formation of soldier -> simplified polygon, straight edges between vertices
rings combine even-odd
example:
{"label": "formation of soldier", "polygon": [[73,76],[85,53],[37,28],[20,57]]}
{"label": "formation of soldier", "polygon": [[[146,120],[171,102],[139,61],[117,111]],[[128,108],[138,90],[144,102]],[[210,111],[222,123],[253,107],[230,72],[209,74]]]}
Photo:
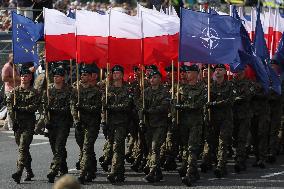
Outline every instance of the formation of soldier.
{"label": "formation of soldier", "polygon": [[[96,65],[82,65],[79,71],[80,79],[69,86],[65,81],[66,71],[61,65],[52,69],[52,83],[44,82],[48,87],[32,87],[32,74],[27,67],[23,66],[20,71],[21,79],[21,85],[13,90],[7,100],[8,109],[11,114],[16,142],[19,148],[17,170],[11,177],[19,184],[24,168],[27,172],[26,181],[31,180],[34,176],[31,166],[32,159],[29,149],[34,133],[38,132],[39,128],[35,128],[36,122],[35,112],[40,112],[47,133],[52,151],[53,157],[47,177],[49,182],[53,183],[57,175],[68,174],[66,145],[71,126],[75,126],[75,137],[80,150],[79,158],[76,167],[80,172],[78,179],[79,183],[91,182],[96,178],[97,166],[97,157],[104,171],[108,173],[107,180],[112,183],[125,182],[125,160],[132,164],[131,169],[136,172],[144,172],[146,176],[142,179],[150,183],[162,181],[163,177],[162,170],[167,171],[177,170],[183,183],[188,186],[200,179],[198,166],[201,172],[205,173],[214,167],[214,173],[217,178],[225,177],[227,173],[226,164],[228,157],[234,155],[235,164],[234,169],[236,173],[246,171],[249,155],[253,154],[256,160],[253,166],[265,169],[266,163],[275,163],[277,154],[283,149],[283,124],[281,126],[282,96],[271,90],[267,93],[259,82],[246,79],[245,68],[234,75],[233,79],[227,80],[227,71],[225,65],[204,66],[200,69],[197,65],[182,65],[179,70],[172,66],[166,68],[167,76],[165,81],[155,65],[146,66],[145,75],[139,68],[135,66],[133,77],[128,81],[124,81],[124,67],[117,65],[112,67],[109,77],[99,82],[100,70]],[[106,140],[103,150],[103,156],[98,158],[95,153],[94,146],[101,127]],[[214,78],[207,79],[208,72],[214,73]],[[197,164],[197,159],[201,159],[201,165]],[[181,162],[179,168],[176,162]]]}

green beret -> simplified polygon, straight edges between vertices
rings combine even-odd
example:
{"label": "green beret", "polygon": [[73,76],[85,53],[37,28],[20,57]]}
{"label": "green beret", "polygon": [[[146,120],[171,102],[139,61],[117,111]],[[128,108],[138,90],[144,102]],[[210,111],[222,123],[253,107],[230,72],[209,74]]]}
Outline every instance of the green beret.
{"label": "green beret", "polygon": [[100,70],[96,64],[91,64],[90,67],[91,65],[91,69],[92,73],[96,73],[97,75],[100,71]]}
{"label": "green beret", "polygon": [[194,71],[199,72],[199,67],[197,65],[193,64],[193,65],[188,66],[188,71]]}
{"label": "green beret", "polygon": [[57,66],[59,67],[53,68],[52,74],[53,72],[53,76],[54,75],[64,76],[65,75],[65,71],[63,67],[61,66]]}
{"label": "green beret", "polygon": [[80,74],[84,73],[91,74],[92,73],[92,69],[91,66],[87,65],[82,65],[80,68]]}
{"label": "green beret", "polygon": [[151,78],[155,75],[160,75],[158,76],[162,77],[161,73],[157,70],[153,70],[151,73],[150,71],[149,78]]}
{"label": "green beret", "polygon": [[188,66],[186,65],[181,65],[180,68],[180,72],[185,72],[189,71],[188,68]]}
{"label": "green beret", "polygon": [[[165,66],[165,71],[168,72],[172,72],[172,66],[167,66],[166,68]],[[177,71],[176,67],[175,66],[173,70],[176,71]]]}
{"label": "green beret", "polygon": [[217,68],[222,68],[226,70],[226,66],[223,64],[217,64],[216,66],[215,64],[214,70]]}
{"label": "green beret", "polygon": [[156,65],[149,65],[144,67],[146,68],[145,69],[159,70],[158,69]]}
{"label": "green beret", "polygon": [[21,76],[24,75],[28,74],[32,74],[32,72],[28,69],[30,68],[26,66],[22,66],[20,70],[20,74]]}
{"label": "green beret", "polygon": [[112,69],[112,73],[116,71],[120,71],[120,72],[124,73],[124,68],[123,67],[119,65],[115,65]]}

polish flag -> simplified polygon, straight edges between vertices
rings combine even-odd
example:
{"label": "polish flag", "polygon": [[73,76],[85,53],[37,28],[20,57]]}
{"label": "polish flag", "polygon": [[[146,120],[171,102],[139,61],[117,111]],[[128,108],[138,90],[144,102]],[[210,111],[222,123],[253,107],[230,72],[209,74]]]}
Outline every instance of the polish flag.
{"label": "polish flag", "polygon": [[44,8],[44,26],[46,57],[46,62],[74,59],[76,58],[76,51],[75,24],[75,20],[66,16],[65,14],[58,11],[54,9],[50,9]]}
{"label": "polish flag", "polygon": [[109,24],[109,14],[103,15],[96,12],[87,11],[83,10],[76,10],[76,25],[77,29],[76,33],[77,47],[77,63],[85,63],[89,64],[95,62],[99,66],[103,66],[106,64],[108,55],[108,42],[109,30],[108,32]]}
{"label": "polish flag", "polygon": [[271,55],[272,53],[271,49],[273,49],[273,38],[275,29],[276,19],[276,11],[272,11],[271,7],[270,9],[269,7],[269,11],[264,12],[264,19],[263,28],[265,36],[267,46],[270,52]]}
{"label": "polish flag", "polygon": [[284,33],[284,16],[279,13],[279,10],[276,10],[276,21],[274,31],[274,39],[273,50],[273,54],[274,54],[278,46],[283,33]]}

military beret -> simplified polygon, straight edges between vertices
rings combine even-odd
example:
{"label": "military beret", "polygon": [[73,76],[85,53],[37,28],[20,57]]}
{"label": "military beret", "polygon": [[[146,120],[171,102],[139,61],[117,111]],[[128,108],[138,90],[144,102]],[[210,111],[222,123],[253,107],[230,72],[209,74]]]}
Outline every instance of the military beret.
{"label": "military beret", "polygon": [[222,68],[226,70],[226,66],[223,64],[217,64],[216,66],[215,64],[214,70],[217,68]]}
{"label": "military beret", "polygon": [[82,65],[80,68],[80,74],[84,73],[91,74],[92,73],[92,69],[90,65]]}
{"label": "military beret", "polygon": [[52,74],[53,72],[53,76],[54,75],[64,76],[65,75],[65,71],[63,67],[61,66],[57,66],[59,67],[53,68]]}
{"label": "military beret", "polygon": [[[166,68],[165,66],[165,71],[168,72],[172,72],[172,66],[167,66]],[[177,71],[176,67],[175,66],[173,70],[176,71]]]}
{"label": "military beret", "polygon": [[149,77],[150,78],[154,76],[155,75],[159,75],[161,77],[162,76],[160,72],[157,70],[152,70],[154,71],[150,72]]}
{"label": "military beret", "polygon": [[119,71],[123,73],[124,73],[124,68],[123,67],[119,65],[115,65],[112,69],[112,73],[115,71]]}
{"label": "military beret", "polygon": [[149,65],[144,67],[146,68],[145,69],[159,70],[158,69],[156,65]]}
{"label": "military beret", "polygon": [[181,65],[180,68],[180,72],[185,72],[189,71],[188,68],[188,66],[186,65]]}
{"label": "military beret", "polygon": [[28,74],[32,74],[32,72],[30,71],[28,66],[22,66],[20,70],[20,74],[21,76],[24,75]]}
{"label": "military beret", "polygon": [[199,67],[197,65],[193,64],[193,65],[188,66],[188,71],[194,71],[199,72]]}
{"label": "military beret", "polygon": [[135,72],[139,71],[139,68],[137,66],[133,66],[133,71]]}

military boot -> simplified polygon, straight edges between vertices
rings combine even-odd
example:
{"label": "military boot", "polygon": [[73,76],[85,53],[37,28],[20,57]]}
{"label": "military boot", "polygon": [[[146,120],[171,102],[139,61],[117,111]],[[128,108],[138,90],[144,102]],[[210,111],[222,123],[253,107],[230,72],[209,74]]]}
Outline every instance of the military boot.
{"label": "military boot", "polygon": [[177,167],[177,165],[175,161],[174,157],[168,156],[164,164],[164,167],[165,171],[174,171]]}
{"label": "military boot", "polygon": [[186,162],[182,162],[181,166],[178,170],[179,175],[181,178],[186,176],[187,168],[187,163]]}
{"label": "military boot", "polygon": [[76,166],[75,164],[76,170],[80,170],[80,161],[76,162]]}
{"label": "military boot", "polygon": [[107,178],[107,179],[110,183],[114,184],[116,181],[115,175],[112,173],[108,175]]}
{"label": "military boot", "polygon": [[136,159],[131,167],[132,170],[136,172],[139,172],[139,168],[141,164],[141,161],[137,160],[139,159]]}
{"label": "military boot", "polygon": [[200,165],[201,171],[202,173],[206,173],[207,171],[212,169],[212,165],[204,162],[203,161]]}
{"label": "military boot", "polygon": [[267,156],[267,158],[266,162],[272,164],[276,162],[276,157],[274,155],[270,154]]}
{"label": "military boot", "polygon": [[61,176],[67,174],[68,172],[67,162],[65,161],[63,161],[60,168],[60,172]]}
{"label": "military boot", "polygon": [[105,158],[106,157],[102,156],[99,158],[99,162],[101,163],[104,162]]}
{"label": "military boot", "polygon": [[17,171],[17,173],[16,171],[13,175],[12,173],[12,177],[17,184],[21,183],[20,182],[23,170],[23,167],[19,167]]}
{"label": "military boot", "polygon": [[106,161],[105,161],[100,164],[102,168],[105,172],[108,172],[109,170],[109,166],[108,168],[109,163]]}
{"label": "military boot", "polygon": [[155,181],[155,173],[152,171],[150,171],[149,174],[146,175],[143,179],[144,181],[150,183],[154,183]]}
{"label": "military boot", "polygon": [[147,164],[143,169],[143,172],[146,174],[144,175],[148,175],[150,171],[150,168]]}
{"label": "military boot", "polygon": [[131,164],[134,163],[135,160],[134,159],[132,156],[131,152],[127,152],[125,155],[125,158],[127,162]]}
{"label": "military boot", "polygon": [[85,184],[85,175],[84,174],[80,174],[78,178],[78,182],[83,185]]}
{"label": "military boot", "polygon": [[155,175],[155,182],[161,182],[159,181],[163,180],[163,176],[161,168],[157,168]]}
{"label": "military boot", "polygon": [[214,172],[214,173],[216,177],[217,178],[221,178],[225,176],[226,174],[227,176],[227,172],[225,167],[217,167]]}
{"label": "military boot", "polygon": [[47,176],[49,184],[50,183],[54,183],[55,178],[57,174],[57,172],[56,172],[52,170],[52,171],[49,172]]}
{"label": "military boot", "polygon": [[125,180],[124,174],[118,174],[115,178],[115,182],[118,183],[123,183]]}
{"label": "military boot", "polygon": [[32,170],[33,169],[28,168],[27,170],[26,168],[27,173],[26,178],[25,177],[24,181],[31,181],[32,178],[34,178],[34,174]]}
{"label": "military boot", "polygon": [[187,186],[190,187],[191,187],[193,182],[194,182],[193,176],[192,175],[188,175],[188,174],[184,177],[182,177],[182,183]]}

